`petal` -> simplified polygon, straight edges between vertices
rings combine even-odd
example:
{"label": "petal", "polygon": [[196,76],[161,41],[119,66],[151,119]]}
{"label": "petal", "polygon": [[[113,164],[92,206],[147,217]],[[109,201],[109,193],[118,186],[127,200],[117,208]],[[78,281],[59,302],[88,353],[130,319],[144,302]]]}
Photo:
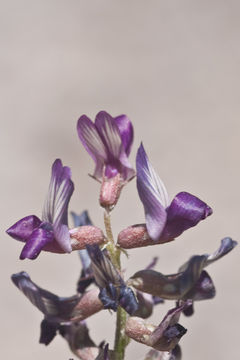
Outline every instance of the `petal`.
{"label": "petal", "polygon": [[136,311],[138,307],[136,299],[134,294],[131,289],[127,287],[120,275],[118,271],[112,263],[108,256],[101,251],[98,245],[87,245],[86,247],[92,262],[92,268],[95,280],[97,285],[100,289],[99,297],[103,304],[105,308],[109,308],[116,311],[119,303],[130,315]]}
{"label": "petal", "polygon": [[200,276],[205,263],[206,257],[204,256],[193,256],[187,264],[186,268],[182,271],[176,274],[170,275],[164,275],[159,272],[152,270],[141,270],[136,273],[128,280],[128,284],[131,285],[138,290],[160,297],[164,299],[170,299],[174,300],[181,299],[185,298],[185,294],[189,293],[189,292],[197,282]]}
{"label": "petal", "polygon": [[153,300],[153,296],[149,294],[138,291],[136,292],[138,304],[138,308],[137,311],[132,315],[145,319],[151,316],[153,311],[154,302]]}
{"label": "petal", "polygon": [[43,228],[38,228],[33,231],[31,235],[26,242],[24,246],[20,255],[20,259],[22,260],[26,258],[31,259],[36,259],[37,257],[47,244],[51,243],[53,241],[54,237],[53,233],[50,229],[50,231]]}
{"label": "petal", "polygon": [[205,266],[207,266],[213,262],[219,259],[229,253],[237,244],[237,242],[228,237],[221,239],[221,244],[220,246],[213,254],[207,255],[206,254],[207,258]]}
{"label": "petal", "polygon": [[166,226],[162,234],[162,238],[172,239],[180,235],[184,231],[198,224],[202,220],[208,216],[212,214],[212,210],[206,203],[202,201],[198,198],[191,194],[186,192],[181,192],[177,194],[167,209],[167,221]]}
{"label": "petal", "polygon": [[168,202],[168,199],[166,189],[154,170],[147,157],[146,153],[142,144],[138,149],[136,161],[137,175],[137,187],[139,196],[143,204],[145,213],[147,230],[150,236],[154,241],[158,240],[164,228],[166,221],[167,216],[165,208]]}
{"label": "petal", "polygon": [[72,249],[69,231],[68,226],[66,225],[61,224],[57,224],[55,223],[53,228],[54,230],[54,237],[57,243],[64,252],[69,253],[73,250]]}
{"label": "petal", "polygon": [[96,126],[104,144],[107,152],[107,156],[106,165],[105,175],[109,178],[116,176],[118,172],[121,174],[123,179],[127,181],[134,176],[134,171],[128,159],[120,133],[118,126],[114,119],[105,111],[102,111],[97,114],[95,122]]}
{"label": "petal", "polygon": [[[221,258],[227,254],[232,250],[234,249],[234,248],[238,243],[230,238],[228,237],[221,239],[221,244],[219,248],[212,254],[205,254],[200,257],[204,258],[204,259],[202,267],[204,268],[205,267],[212,263]],[[189,266],[189,263],[193,261],[191,260],[197,257],[196,256],[192,256],[187,262],[182,265],[179,269],[180,272],[184,272]]]}
{"label": "petal", "polygon": [[47,291],[40,288],[34,283],[26,272],[21,272],[16,274],[13,274],[11,278],[13,282],[23,293],[31,302],[35,306],[46,316],[54,316],[58,315],[59,311],[59,297]]}
{"label": "petal", "polygon": [[184,295],[184,299],[191,299],[195,301],[210,299],[214,297],[216,293],[216,291],[212,280],[208,273],[204,270],[203,270],[200,275],[199,279],[190,291]]}
{"label": "petal", "polygon": [[108,286],[108,290],[107,288],[103,288],[100,290],[99,297],[103,305],[104,309],[108,309],[112,310],[116,312],[117,310],[118,304],[117,293],[116,289],[113,284],[110,283]]}
{"label": "petal", "polygon": [[187,331],[184,327],[177,323],[179,319],[181,313],[187,305],[183,303],[183,305],[170,310],[168,312],[158,327],[154,331],[149,338],[152,347],[158,350],[165,351],[169,351],[173,350],[181,338]]}
{"label": "petal", "polygon": [[164,351],[169,351],[173,350],[179,341],[181,337],[185,334],[187,330],[182,326],[178,322],[181,313],[186,306],[184,303],[183,305],[170,310],[167,314],[162,321],[159,326],[154,326],[150,324],[146,324],[141,318],[133,317],[128,317],[126,324],[126,334],[131,338],[139,342],[152,347],[157,350]]}
{"label": "petal", "polygon": [[17,240],[24,241],[24,242],[29,238],[33,231],[35,229],[39,227],[41,223],[40,219],[34,215],[30,215],[25,217],[17,222],[13,225],[7,230],[6,229],[7,234]]}
{"label": "petal", "polygon": [[114,120],[107,112],[103,111],[101,111],[96,115],[95,124],[96,127],[107,150],[108,158],[108,160],[115,159],[119,159],[121,151],[122,151],[122,142],[119,130],[117,125]]}
{"label": "petal", "polygon": [[107,152],[104,144],[101,138],[95,125],[86,115],[82,115],[78,120],[77,127],[78,135],[83,145],[89,154],[93,159],[96,165],[94,173],[95,178],[101,178],[104,164],[107,159]]}
{"label": "petal", "polygon": [[[61,325],[60,329],[59,330],[60,334],[64,337],[70,346],[71,350],[76,354],[77,352],[80,356],[81,351],[84,353],[85,348],[89,348],[91,347],[95,348],[95,345],[89,335],[89,331],[88,329],[85,321],[83,321],[76,323],[78,322],[67,324]],[[81,359],[83,359],[81,356],[78,357]]]}
{"label": "petal", "polygon": [[41,332],[40,336],[39,343],[47,345],[52,341],[57,334],[57,331],[59,327],[59,324],[54,322],[49,321],[45,319],[41,322]]}
{"label": "petal", "polygon": [[124,283],[116,268],[114,266],[110,260],[101,250],[98,245],[86,245],[86,248],[91,259],[92,264],[92,268],[97,285],[101,288],[103,288],[107,287],[110,283],[116,285],[114,286],[119,287]]}
{"label": "petal", "polygon": [[120,290],[119,301],[120,306],[130,315],[133,315],[138,309],[138,303],[136,299],[135,295],[131,288],[130,288],[126,286],[122,286]]}
{"label": "petal", "polygon": [[61,226],[63,225],[67,225],[67,217],[68,205],[74,189],[73,181],[72,183],[71,178],[71,171],[69,167],[63,167],[61,160],[57,159],[54,163],[52,167],[52,173],[48,192],[47,197],[45,201],[43,212],[43,220],[53,224],[54,230],[55,239],[59,244],[62,249],[66,252],[71,252],[70,236],[67,233],[66,227]]}
{"label": "petal", "polygon": [[172,350],[169,352],[165,352],[154,350],[153,349],[149,351],[144,360],[181,360],[182,356],[181,355],[181,350],[179,345],[175,345],[177,346]]}
{"label": "petal", "polygon": [[129,118],[125,115],[122,115],[115,117],[114,120],[118,127],[123,145],[127,156],[129,156],[131,149],[133,141],[134,133],[133,127],[131,122]]}
{"label": "petal", "polygon": [[75,227],[83,226],[88,225],[92,225],[92,222],[89,216],[88,211],[85,210],[79,215],[74,212],[71,212],[72,218],[73,218],[74,226]]}

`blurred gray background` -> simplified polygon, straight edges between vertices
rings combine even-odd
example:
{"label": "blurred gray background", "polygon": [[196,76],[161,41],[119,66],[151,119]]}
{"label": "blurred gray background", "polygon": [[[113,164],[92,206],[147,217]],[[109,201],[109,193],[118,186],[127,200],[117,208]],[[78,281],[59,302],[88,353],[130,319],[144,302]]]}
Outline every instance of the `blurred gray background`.
{"label": "blurred gray background", "polygon": [[[24,216],[31,214],[41,215],[42,207],[49,181],[51,163],[59,156],[72,170],[76,189],[69,207],[78,213],[87,207],[95,224],[103,227],[103,215],[97,201],[99,185],[86,175],[93,172],[93,162],[81,145],[76,132],[76,122],[79,116],[85,113],[93,119],[99,110],[106,110],[114,116],[125,113],[130,117],[135,127],[135,141],[131,157],[134,164],[136,150],[142,140],[153,164],[166,185],[171,199],[179,191],[186,190],[200,197],[213,207],[214,213],[210,218],[185,233],[173,243],[130,251],[129,261],[123,261],[129,275],[144,266],[157,254],[160,258],[157,270],[173,274],[190,255],[212,252],[218,247],[222,237],[229,236],[239,240],[239,195],[240,173],[239,169],[240,59],[240,6],[239,1],[152,0],[120,1],[43,0],[1,1],[0,27],[1,49],[1,108],[1,235],[1,355],[2,359],[46,360],[51,359],[66,360],[73,357],[63,339],[58,337],[47,347],[38,344],[41,315],[9,280],[11,274],[23,270],[29,272],[33,280],[42,287],[63,296],[73,295],[80,268],[78,254],[60,255],[42,253],[36,261],[18,260],[22,245],[4,234],[5,229]],[[208,268],[218,290],[215,300],[197,303],[195,316],[189,318],[181,317],[181,323],[189,330],[181,342],[184,360],[217,359],[235,359],[239,351],[239,248]],[[124,227],[144,220],[143,210],[133,181],[124,191],[112,217],[115,235]],[[107,311],[88,320],[93,339],[98,343],[105,338],[112,344],[114,319]],[[128,350],[128,359],[143,359],[148,348],[132,342]],[[159,305],[151,321],[157,325],[173,303],[169,302],[163,306]]]}

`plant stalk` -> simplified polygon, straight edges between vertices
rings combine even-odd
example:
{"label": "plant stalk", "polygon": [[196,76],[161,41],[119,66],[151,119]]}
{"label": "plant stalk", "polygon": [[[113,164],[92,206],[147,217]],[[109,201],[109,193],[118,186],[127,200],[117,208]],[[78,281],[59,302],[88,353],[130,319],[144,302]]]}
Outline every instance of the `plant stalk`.
{"label": "plant stalk", "polygon": [[[125,310],[119,306],[118,307],[116,317],[115,343],[114,344],[114,360],[124,360],[125,353],[125,349],[129,342],[129,338],[125,334],[125,327],[127,318],[127,314]],[[119,248],[115,246],[112,230],[110,213],[105,210],[104,217],[104,221],[108,242],[107,247],[112,262],[117,269],[121,272],[121,267],[120,258],[121,252]]]}

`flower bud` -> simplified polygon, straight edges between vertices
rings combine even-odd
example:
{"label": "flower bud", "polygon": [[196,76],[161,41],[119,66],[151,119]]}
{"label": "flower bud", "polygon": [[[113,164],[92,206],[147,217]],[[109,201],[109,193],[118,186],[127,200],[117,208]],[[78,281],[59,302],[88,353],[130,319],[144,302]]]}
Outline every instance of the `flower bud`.
{"label": "flower bud", "polygon": [[117,202],[120,195],[121,190],[123,186],[122,178],[121,177],[119,173],[117,175],[111,178],[104,177],[102,181],[102,185],[101,185],[99,202],[102,207],[111,210],[111,208],[115,206]]}
{"label": "flower bud", "polygon": [[105,239],[102,230],[94,226],[80,226],[69,231],[71,239],[71,242],[72,250],[80,250],[85,249],[86,245],[99,244],[99,245],[103,243]]}

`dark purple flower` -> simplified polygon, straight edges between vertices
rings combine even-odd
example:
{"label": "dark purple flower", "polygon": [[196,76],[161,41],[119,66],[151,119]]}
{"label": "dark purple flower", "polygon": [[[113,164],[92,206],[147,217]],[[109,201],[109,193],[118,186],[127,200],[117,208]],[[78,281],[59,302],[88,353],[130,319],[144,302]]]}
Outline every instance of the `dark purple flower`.
{"label": "dark purple flower", "polygon": [[73,183],[71,180],[71,171],[69,167],[63,166],[61,160],[57,159],[53,164],[51,178],[47,196],[45,202],[42,217],[42,221],[34,215],[27,216],[20,220],[8,229],[7,232],[10,236],[17,240],[26,242],[20,255],[20,259],[24,259],[26,258],[33,259],[37,258],[42,249],[43,250],[60,253],[68,252],[68,253],[72,251],[68,226],[67,215],[68,205],[74,189]]}
{"label": "dark purple flower", "polygon": [[[224,238],[221,242],[220,247],[213,254],[197,255],[190,258],[185,264],[181,266],[178,273],[170,275],[164,275],[159,272],[149,269],[139,271],[133,275],[129,281],[128,279],[128,284],[133,286],[138,290],[166,299],[175,300],[186,300],[190,299],[194,301],[209,299],[215,296],[215,289],[212,280],[204,268],[213,262],[221,258],[233,249],[238,243],[230,238]],[[192,304],[188,302],[188,310],[192,310],[189,308]]]}
{"label": "dark purple flower", "polygon": [[133,140],[133,127],[131,122],[127,116],[125,115],[118,116],[114,118],[110,116],[107,112],[101,111],[96,115],[95,124],[86,115],[82,115],[78,120],[77,129],[79,137],[85,148],[95,162],[95,168],[93,176],[97,179],[101,180],[104,177],[110,179],[120,174],[122,181],[128,181],[133,177],[135,172],[129,162],[128,157],[129,156]]}
{"label": "dark purple flower", "polygon": [[[153,312],[154,306],[158,304],[165,302],[162,298],[146,293],[136,290],[136,295],[138,303],[138,308],[134,315],[135,316],[145,319],[151,316]],[[158,257],[154,257],[149,265],[144,269],[149,270],[150,270],[154,268],[158,261]]]}
{"label": "dark purple flower", "polygon": [[81,322],[76,322],[62,325],[61,324],[59,328],[59,332],[67,342],[72,352],[79,358],[83,360],[94,360],[99,352],[98,348],[92,340],[89,335],[89,331],[85,321],[79,321]]}
{"label": "dark purple flower", "polygon": [[156,173],[148,159],[146,153],[142,144],[138,150],[136,159],[137,177],[137,185],[139,196],[143,204],[145,213],[146,224],[134,225],[120,232],[118,239],[119,245],[124,248],[131,248],[151,245],[168,242],[173,240],[180,235],[186,230],[196,225],[208,216],[212,214],[212,209],[204,202],[190,193],[184,192],[179,192],[169,205],[168,195],[164,185]]}
{"label": "dark purple flower", "polygon": [[77,322],[83,320],[99,311],[103,308],[102,304],[98,297],[99,291],[97,288],[86,292],[82,295],[77,294],[70,297],[60,297],[40,287],[32,281],[29,275],[25,272],[19,272],[21,273],[13,274],[11,278],[13,282],[18,288],[29,300],[36,307],[42,312],[47,323],[43,324],[43,330],[47,329],[48,334],[44,334],[43,339],[49,338],[49,334],[53,333],[53,328],[50,329],[49,324],[54,325],[61,323]]}
{"label": "dark purple flower", "polygon": [[125,309],[130,315],[134,314],[138,310],[138,305],[134,294],[131,288],[127,287],[121,276],[108,257],[108,256],[101,251],[98,245],[88,245],[86,247],[92,262],[92,268],[97,286],[100,288],[99,297],[102,302],[105,309],[111,309],[115,311],[119,305]]}

